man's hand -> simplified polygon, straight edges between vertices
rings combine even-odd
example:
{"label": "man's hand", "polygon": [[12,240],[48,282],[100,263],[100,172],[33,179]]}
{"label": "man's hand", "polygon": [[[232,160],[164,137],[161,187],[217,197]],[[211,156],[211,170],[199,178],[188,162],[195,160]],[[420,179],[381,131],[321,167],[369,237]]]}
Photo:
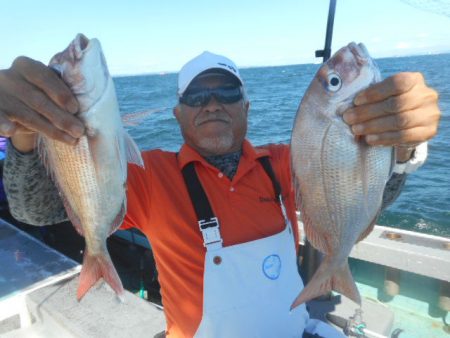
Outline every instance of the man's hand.
{"label": "man's hand", "polygon": [[430,139],[436,135],[440,117],[440,111],[438,105],[438,95],[436,91],[426,85],[422,73],[399,73],[372,86],[358,94],[354,101],[355,107],[348,110],[343,115],[344,121],[350,125],[354,134],[364,137],[366,142],[371,145],[399,146],[404,149],[408,146],[413,146]]}
{"label": "man's hand", "polygon": [[84,124],[73,115],[78,111],[78,102],[64,82],[60,79],[56,73],[42,63],[26,57],[18,57],[9,69],[0,70],[0,135],[10,137],[14,145],[21,151],[30,151],[34,146],[35,132],[40,132],[51,138],[71,144],[75,143],[77,139],[84,134]]}

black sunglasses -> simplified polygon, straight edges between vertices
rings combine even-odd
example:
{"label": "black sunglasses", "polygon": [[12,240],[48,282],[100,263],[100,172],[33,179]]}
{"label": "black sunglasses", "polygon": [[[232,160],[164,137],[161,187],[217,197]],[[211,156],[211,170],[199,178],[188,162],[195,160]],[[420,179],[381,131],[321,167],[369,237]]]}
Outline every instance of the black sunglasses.
{"label": "black sunglasses", "polygon": [[187,105],[192,107],[196,107],[205,106],[210,100],[213,95],[219,103],[226,104],[230,104],[235,103],[243,98],[242,86],[228,86],[226,87],[221,87],[210,89],[206,88],[192,89],[187,90],[179,99],[179,102]]}

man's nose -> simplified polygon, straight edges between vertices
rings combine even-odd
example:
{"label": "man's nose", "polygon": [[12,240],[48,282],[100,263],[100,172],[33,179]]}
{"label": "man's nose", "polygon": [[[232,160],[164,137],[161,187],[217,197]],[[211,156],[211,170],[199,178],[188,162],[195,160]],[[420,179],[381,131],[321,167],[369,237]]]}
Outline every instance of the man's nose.
{"label": "man's nose", "polygon": [[211,97],[209,101],[208,101],[204,107],[204,110],[208,112],[215,112],[221,109],[221,105],[220,104],[216,99],[214,95],[211,95]]}

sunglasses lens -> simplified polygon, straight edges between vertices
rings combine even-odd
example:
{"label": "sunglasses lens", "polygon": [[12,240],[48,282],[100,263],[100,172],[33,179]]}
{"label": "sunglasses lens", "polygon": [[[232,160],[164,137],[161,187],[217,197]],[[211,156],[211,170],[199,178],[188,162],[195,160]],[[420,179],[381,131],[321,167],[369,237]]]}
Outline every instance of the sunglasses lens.
{"label": "sunglasses lens", "polygon": [[240,87],[229,87],[225,88],[217,88],[216,92],[212,93],[220,103],[229,104],[234,103],[242,99],[242,92]]}
{"label": "sunglasses lens", "polygon": [[201,91],[197,92],[186,93],[180,98],[180,102],[189,106],[196,107],[202,106],[208,103],[211,97],[210,93],[206,91]]}
{"label": "sunglasses lens", "polygon": [[206,105],[210,100],[212,95],[220,103],[225,104],[229,104],[234,103],[240,100],[243,96],[242,92],[241,87],[222,87],[211,89],[203,89],[192,91],[188,91],[178,100],[182,103],[192,107],[198,107]]}

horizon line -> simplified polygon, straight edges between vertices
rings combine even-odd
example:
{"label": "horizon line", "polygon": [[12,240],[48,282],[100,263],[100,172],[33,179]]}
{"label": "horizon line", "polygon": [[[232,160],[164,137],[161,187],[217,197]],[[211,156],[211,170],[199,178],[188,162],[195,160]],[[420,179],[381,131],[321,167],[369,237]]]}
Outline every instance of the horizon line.
{"label": "horizon line", "polygon": [[[161,75],[166,75],[177,74],[179,70],[162,70],[160,71],[154,71],[134,73],[111,73],[111,77],[129,77],[138,76]],[[312,62],[279,64],[257,65],[246,65],[238,67],[240,70],[247,69],[259,68],[278,67],[282,67],[302,65],[315,65],[323,63],[319,61],[317,62]],[[446,51],[442,51],[426,52],[428,53],[421,52],[410,54],[402,54],[387,56],[378,57],[374,57],[375,60],[394,58],[409,57],[420,56],[439,55],[450,54],[450,50]]]}

